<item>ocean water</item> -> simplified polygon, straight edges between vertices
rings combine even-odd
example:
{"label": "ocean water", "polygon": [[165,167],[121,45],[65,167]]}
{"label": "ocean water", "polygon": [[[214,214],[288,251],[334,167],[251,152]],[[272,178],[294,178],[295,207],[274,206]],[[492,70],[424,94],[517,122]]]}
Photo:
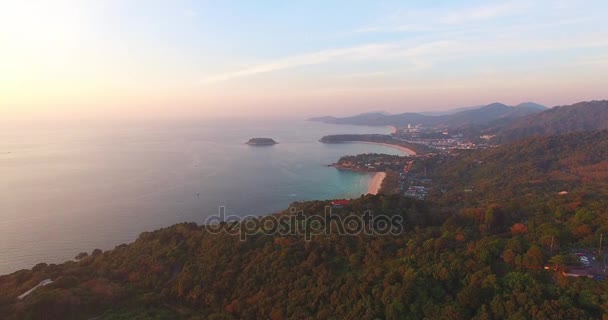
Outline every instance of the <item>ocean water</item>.
{"label": "ocean water", "polygon": [[[326,165],[335,162],[341,155],[371,152],[399,154],[398,150],[384,146],[354,143],[329,145],[318,142],[322,135],[344,133],[389,133],[389,128],[333,125],[302,121],[255,121],[234,120],[227,121],[96,126],[0,129],[0,275],[32,266],[39,262],[56,263],[71,259],[78,253],[95,249],[110,249],[119,244],[131,242],[142,232],[186,221],[203,223],[208,216],[216,214],[219,206],[225,206],[229,215],[267,214],[286,208],[294,201],[357,197],[366,192],[371,175],[340,171]],[[274,146],[256,147],[243,144],[251,137],[271,137],[280,143]]]}

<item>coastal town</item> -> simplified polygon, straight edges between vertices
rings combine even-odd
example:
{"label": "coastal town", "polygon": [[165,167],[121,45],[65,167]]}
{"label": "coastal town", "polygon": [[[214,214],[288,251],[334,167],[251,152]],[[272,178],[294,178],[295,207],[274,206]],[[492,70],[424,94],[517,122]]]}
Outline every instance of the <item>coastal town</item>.
{"label": "coastal town", "polygon": [[[375,194],[379,192],[390,194],[400,194],[405,196],[422,200],[429,195],[433,188],[432,180],[427,174],[427,162],[443,161],[442,160],[470,150],[491,148],[497,146],[491,142],[494,136],[490,135],[477,135],[463,130],[452,132],[446,128],[409,124],[404,127],[389,126],[391,134],[344,134],[325,136],[319,140],[323,143],[346,143],[350,142],[379,144],[395,148],[402,152],[403,156],[380,154],[365,154],[344,156],[331,166],[344,170],[375,173],[383,173],[381,181],[381,187],[377,187],[379,175],[375,175],[368,193]],[[467,188],[464,192],[471,192]]]}
{"label": "coastal town", "polygon": [[390,127],[391,131],[390,135],[376,134],[348,134],[325,136],[319,141],[325,143],[346,143],[350,142],[378,144],[393,147],[404,153],[401,156],[375,153],[342,156],[337,162],[329,165],[341,170],[373,173],[375,174],[370,184],[368,193],[373,194],[381,193],[390,194],[400,194],[404,196],[424,200],[433,189],[433,182],[427,173],[426,162],[440,161],[463,151],[490,147],[492,145],[485,143],[474,143],[464,138],[462,134],[454,135],[449,135],[447,131],[438,132],[418,126],[413,127],[410,125],[405,128]]}
{"label": "coastal town", "polygon": [[484,149],[495,145],[490,142],[494,135],[474,135],[471,133],[465,133],[462,130],[454,132],[446,128],[427,127],[420,125],[413,125],[409,124],[404,128],[391,127],[392,131],[391,135],[394,139],[408,143],[422,145],[437,152],[443,152],[451,150],[459,150]]}

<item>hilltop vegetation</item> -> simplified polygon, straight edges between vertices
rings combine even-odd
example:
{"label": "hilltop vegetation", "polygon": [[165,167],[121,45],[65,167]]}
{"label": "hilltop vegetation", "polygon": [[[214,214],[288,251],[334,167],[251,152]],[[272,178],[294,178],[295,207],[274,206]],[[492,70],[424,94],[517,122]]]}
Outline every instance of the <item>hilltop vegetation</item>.
{"label": "hilltop vegetation", "polygon": [[506,142],[513,141],[531,136],[544,136],[594,130],[601,130],[608,129],[608,100],[596,101],[582,102],[567,106],[563,106],[555,107],[545,111],[520,118],[515,121],[508,123],[493,129],[497,133],[496,142]]}
{"label": "hilltop vegetation", "polygon": [[[23,271],[0,278],[2,302],[0,312],[4,319],[78,319],[97,316],[101,319],[125,319],[147,313],[157,318],[214,319],[298,318],[419,319],[424,317],[436,319],[531,318],[580,319],[602,316],[608,305],[603,293],[608,287],[605,282],[564,278],[558,273],[539,270],[551,255],[542,240],[549,225],[526,222],[528,227],[509,231],[517,221],[516,216],[506,219],[489,229],[486,208],[468,208],[456,211],[436,208],[413,200],[396,197],[369,196],[353,202],[347,210],[354,212],[372,208],[376,214],[403,215],[408,222],[405,233],[398,236],[316,236],[309,243],[301,237],[281,237],[262,234],[254,236],[243,242],[231,235],[211,235],[202,227],[192,224],[182,224],[141,235],[135,243],[86,257],[79,261],[56,266],[37,265],[32,271]],[[56,278],[55,283],[40,289],[22,302],[16,302],[14,297],[43,278]],[[321,214],[325,202],[309,202],[295,205],[309,214]],[[496,209],[495,216],[503,213]]]}
{"label": "hilltop vegetation", "polygon": [[442,158],[440,163],[435,159],[428,160],[427,168],[434,168],[434,176],[442,185],[446,192],[444,197],[463,196],[463,189],[472,188],[472,193],[465,196],[473,201],[478,202],[517,199],[531,194],[552,197],[560,191],[573,192],[577,191],[592,194],[604,194],[608,186],[608,131],[592,131],[545,137],[534,137],[497,147],[474,152],[460,151],[458,156]]}
{"label": "hilltop vegetation", "polygon": [[[580,319],[601,318],[608,310],[608,282],[581,278],[566,278],[559,272],[542,269],[546,264],[561,270],[575,261],[569,248],[597,245],[600,233],[608,233],[606,202],[608,131],[544,138],[535,138],[493,149],[472,151],[455,156],[430,157],[416,166],[427,166],[438,191],[429,202],[384,195],[362,197],[341,208],[335,208],[334,213],[342,217],[362,215],[368,209],[375,216],[403,217],[402,233],[394,235],[315,235],[310,242],[300,235],[279,235],[262,228],[242,242],[237,235],[212,234],[208,227],[186,223],[143,234],[133,243],[104,252],[97,250],[90,254],[81,254],[78,261],[55,265],[41,264],[0,278],[0,319],[130,319],[134,318],[181,319],[320,319],[341,318],[364,319],[523,319]],[[323,200],[292,204],[308,216],[322,216],[328,203]],[[39,289],[21,302],[15,298],[47,277],[56,282]],[[565,196],[556,193],[563,189],[570,191]],[[278,216],[294,214],[287,210]]]}

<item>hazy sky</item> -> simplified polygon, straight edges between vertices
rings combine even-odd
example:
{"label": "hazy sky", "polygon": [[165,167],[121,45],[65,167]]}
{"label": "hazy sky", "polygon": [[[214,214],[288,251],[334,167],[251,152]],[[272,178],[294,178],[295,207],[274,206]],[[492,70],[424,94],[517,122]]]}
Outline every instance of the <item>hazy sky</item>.
{"label": "hazy sky", "polygon": [[531,100],[551,106],[606,97],[608,85],[608,1],[352,1],[204,1],[54,0],[50,1],[0,0],[0,118],[143,117],[213,117],[287,114],[296,116],[341,115],[377,110],[393,112],[440,110],[499,101],[512,104]]}

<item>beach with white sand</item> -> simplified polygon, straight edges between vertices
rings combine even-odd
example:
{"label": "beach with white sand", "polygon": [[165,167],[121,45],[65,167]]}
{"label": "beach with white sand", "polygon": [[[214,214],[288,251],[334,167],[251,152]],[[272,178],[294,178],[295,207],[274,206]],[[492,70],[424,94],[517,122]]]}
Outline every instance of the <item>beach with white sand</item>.
{"label": "beach with white sand", "polygon": [[376,172],[370,182],[368,189],[368,194],[370,194],[374,195],[378,194],[381,188],[383,180],[384,180],[386,176],[386,172]]}
{"label": "beach with white sand", "polygon": [[397,149],[398,150],[405,156],[410,155],[416,155],[416,152],[408,148],[401,146],[393,144],[383,143],[378,142],[360,141],[354,141],[348,143],[360,143],[369,144],[380,145]]}

